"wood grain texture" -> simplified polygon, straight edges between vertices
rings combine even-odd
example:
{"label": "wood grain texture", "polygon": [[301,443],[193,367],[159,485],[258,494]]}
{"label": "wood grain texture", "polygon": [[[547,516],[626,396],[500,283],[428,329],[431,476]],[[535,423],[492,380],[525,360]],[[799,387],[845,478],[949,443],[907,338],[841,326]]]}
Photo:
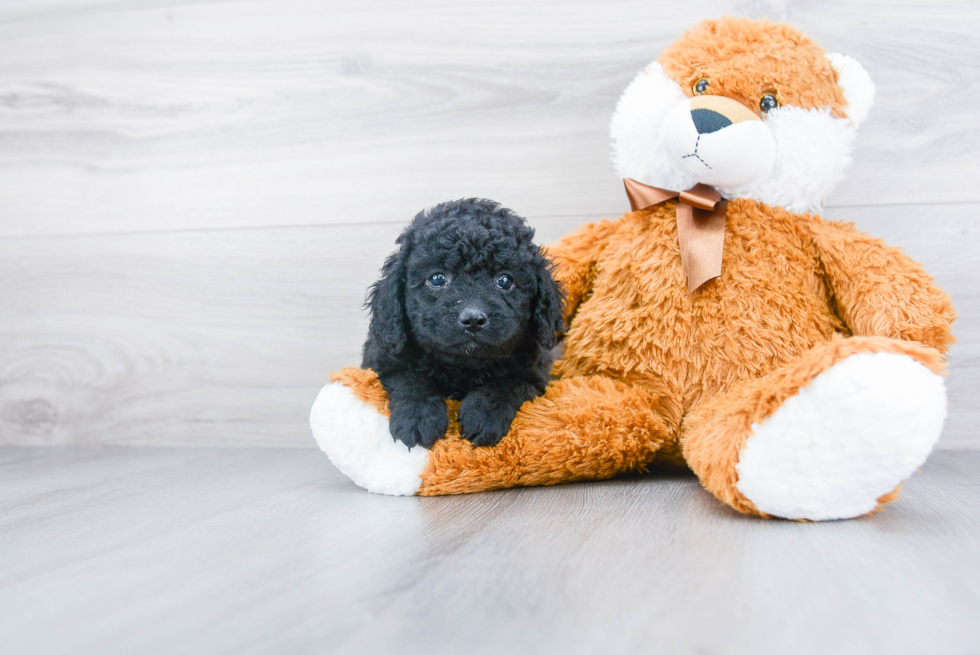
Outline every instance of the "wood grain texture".
{"label": "wood grain texture", "polygon": [[442,199],[474,195],[494,197],[534,217],[611,213],[627,207],[608,161],[607,125],[617,98],[630,79],[684,30],[703,18],[729,13],[792,21],[825,45],[861,59],[878,83],[876,108],[862,130],[852,172],[830,201],[834,205],[978,201],[980,133],[974,110],[980,103],[980,12],[973,0],[753,1],[699,0],[688,2],[565,0],[402,3],[395,0],[305,0],[230,2],[49,0],[2,3],[0,22],[0,236],[392,221]]}
{"label": "wood grain texture", "polygon": [[831,48],[861,59],[878,82],[878,102],[860,136],[854,169],[827,206],[830,217],[848,219],[911,252],[951,291],[960,313],[950,375],[951,413],[943,446],[980,446],[980,308],[977,301],[978,237],[973,222],[980,204],[980,132],[973,108],[980,104],[980,11],[971,1],[696,1],[683,3],[522,0],[418,3],[292,0],[238,2],[171,0],[107,3],[94,0],[14,0],[0,7],[0,444],[252,444],[312,447],[306,423],[308,408],[329,371],[358,361],[365,325],[360,303],[401,225],[424,205],[466,195],[492,196],[531,218],[545,243],[593,218],[617,216],[628,204],[608,161],[607,123],[619,94],[638,69],[699,18],[730,13],[792,21]]}
{"label": "wood grain texture", "polygon": [[442,498],[389,498],[355,488],[319,452],[275,449],[7,448],[0,450],[0,623],[4,652],[37,654],[192,653],[624,653],[965,654],[980,651],[980,569],[976,555],[980,539],[980,485],[975,474],[980,458],[977,451],[938,451],[886,511],[861,519],[821,524],[759,520],[735,514],[702,491],[693,477],[660,476]]}
{"label": "wood grain texture", "polygon": [[[0,443],[63,444],[256,443],[313,447],[307,420],[312,401],[332,370],[358,363],[367,327],[362,305],[366,288],[375,280],[384,257],[392,249],[401,224],[227,230],[0,240],[0,389]],[[561,234],[578,221],[542,220],[550,234]]]}
{"label": "wood grain texture", "polygon": [[[239,444],[313,447],[307,422],[309,408],[329,372],[358,362],[367,327],[360,303],[402,226],[386,224],[0,239],[0,396],[0,444]],[[969,205],[833,208],[829,217],[856,221],[860,227],[907,249],[952,293],[960,318],[954,330],[960,341],[953,349],[950,384],[951,413],[943,443],[945,447],[980,445],[980,299],[976,287],[980,233],[971,223],[980,206]],[[540,243],[551,242],[586,220],[582,217],[536,219]]]}

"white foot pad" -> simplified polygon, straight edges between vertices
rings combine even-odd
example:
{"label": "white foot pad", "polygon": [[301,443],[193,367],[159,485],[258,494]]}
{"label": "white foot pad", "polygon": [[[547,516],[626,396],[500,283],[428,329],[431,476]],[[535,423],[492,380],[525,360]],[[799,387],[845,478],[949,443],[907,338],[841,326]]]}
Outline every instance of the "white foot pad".
{"label": "white foot pad", "polygon": [[739,456],[737,488],[760,510],[770,515],[793,519],[825,520],[849,518],[866,514],[875,508],[878,498],[891,491],[923,464],[941,434],[947,407],[944,379],[908,356],[885,353],[863,353],[849,357],[820,374],[762,423],[755,425]]}
{"label": "white foot pad", "polygon": [[388,420],[374,409],[357,398],[349,388],[339,383],[330,383],[321,390],[311,410],[310,423],[313,434],[321,450],[327,454],[333,464],[357,485],[371,492],[390,495],[415,495],[421,484],[421,474],[426,466],[428,451],[420,446],[410,449],[401,442],[394,440],[390,434]]}

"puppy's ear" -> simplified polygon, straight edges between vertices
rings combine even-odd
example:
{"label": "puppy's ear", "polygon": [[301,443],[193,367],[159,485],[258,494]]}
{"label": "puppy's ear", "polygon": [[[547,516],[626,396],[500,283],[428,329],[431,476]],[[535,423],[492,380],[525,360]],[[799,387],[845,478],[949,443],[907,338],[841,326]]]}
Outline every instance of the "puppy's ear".
{"label": "puppy's ear", "polygon": [[371,314],[369,329],[371,334],[383,348],[397,354],[405,348],[407,342],[406,325],[404,306],[405,269],[408,256],[407,238],[404,233],[398,240],[401,245],[400,249],[389,256],[382,267],[381,278],[370,287],[366,304]]}
{"label": "puppy's ear", "polygon": [[541,262],[536,271],[536,295],[532,318],[536,339],[544,348],[551,349],[556,345],[559,335],[564,333],[565,329],[562,308],[563,310],[564,295],[561,289],[551,274],[552,265],[542,255]]}

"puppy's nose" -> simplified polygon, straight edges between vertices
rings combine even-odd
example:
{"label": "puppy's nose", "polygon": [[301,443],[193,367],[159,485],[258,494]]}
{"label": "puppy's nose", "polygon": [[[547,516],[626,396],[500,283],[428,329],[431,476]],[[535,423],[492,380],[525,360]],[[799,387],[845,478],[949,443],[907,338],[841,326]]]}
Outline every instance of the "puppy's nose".
{"label": "puppy's nose", "polygon": [[488,321],[486,314],[478,309],[472,308],[466,308],[460,313],[459,320],[460,324],[467,330],[471,332],[476,332],[483,329]]}
{"label": "puppy's nose", "polygon": [[710,109],[695,109],[691,111],[692,120],[699,134],[705,134],[715,132],[732,125],[732,121],[720,113]]}

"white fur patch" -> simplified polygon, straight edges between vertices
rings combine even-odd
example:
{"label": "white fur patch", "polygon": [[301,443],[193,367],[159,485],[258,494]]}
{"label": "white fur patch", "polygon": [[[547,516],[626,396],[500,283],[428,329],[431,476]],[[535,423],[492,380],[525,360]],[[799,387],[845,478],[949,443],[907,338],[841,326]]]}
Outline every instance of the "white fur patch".
{"label": "white fur patch", "polygon": [[824,199],[842,178],[846,169],[852,162],[851,153],[857,129],[848,119],[835,118],[829,109],[804,109],[786,105],[772,111],[763,122],[771,130],[776,146],[776,160],[771,174],[760,182],[742,187],[718,187],[719,192],[726,198],[742,197],[759,201],[797,213],[819,213]]}
{"label": "white fur patch", "polygon": [[863,122],[867,117],[875,97],[875,86],[868,72],[855,59],[839,53],[826,53],[826,57],[838,73],[838,83],[843,90],[847,106],[847,115],[855,125]]}
{"label": "white fur patch", "polygon": [[[819,212],[826,197],[840,180],[849,164],[858,120],[833,117],[830,109],[805,109],[786,105],[770,112],[761,123],[768,129],[775,144],[775,160],[770,173],[759,181],[746,184],[733,177],[729,182],[684,168],[668,147],[661,129],[672,110],[688,100],[678,84],[667,76],[655,61],[633,80],[620,98],[610,124],[613,163],[618,176],[633,178],[643,183],[676,191],[686,190],[699,182],[715,186],[725,198],[747,198],[795,212]],[[738,144],[749,159],[758,155],[749,142]],[[859,115],[865,99],[870,103],[865,93],[861,101],[855,100],[854,113]]]}
{"label": "white fur patch", "polygon": [[323,387],[313,405],[310,416],[310,425],[318,445],[336,467],[357,485],[372,492],[389,495],[414,495],[421,485],[421,476],[427,461],[428,451],[420,446],[410,449],[401,442],[394,440],[389,431],[388,420],[373,408],[360,401],[349,388],[339,383],[330,383]]}
{"label": "white fur patch", "polygon": [[908,356],[886,353],[864,353],[851,356],[820,374],[762,423],[753,425],[753,431],[739,455],[737,488],[762,512],[789,519],[831,520],[858,517],[875,509],[879,497],[891,491],[923,464],[941,434],[947,407],[944,379]]}
{"label": "white fur patch", "polygon": [[665,74],[660,64],[653,62],[632,81],[620,98],[610,124],[610,134],[613,149],[612,158],[617,175],[622,178],[632,178],[643,183],[678,191],[688,189],[696,184],[697,180],[680,170],[660,142],[660,128],[670,111],[680,103],[688,100],[679,85]]}

